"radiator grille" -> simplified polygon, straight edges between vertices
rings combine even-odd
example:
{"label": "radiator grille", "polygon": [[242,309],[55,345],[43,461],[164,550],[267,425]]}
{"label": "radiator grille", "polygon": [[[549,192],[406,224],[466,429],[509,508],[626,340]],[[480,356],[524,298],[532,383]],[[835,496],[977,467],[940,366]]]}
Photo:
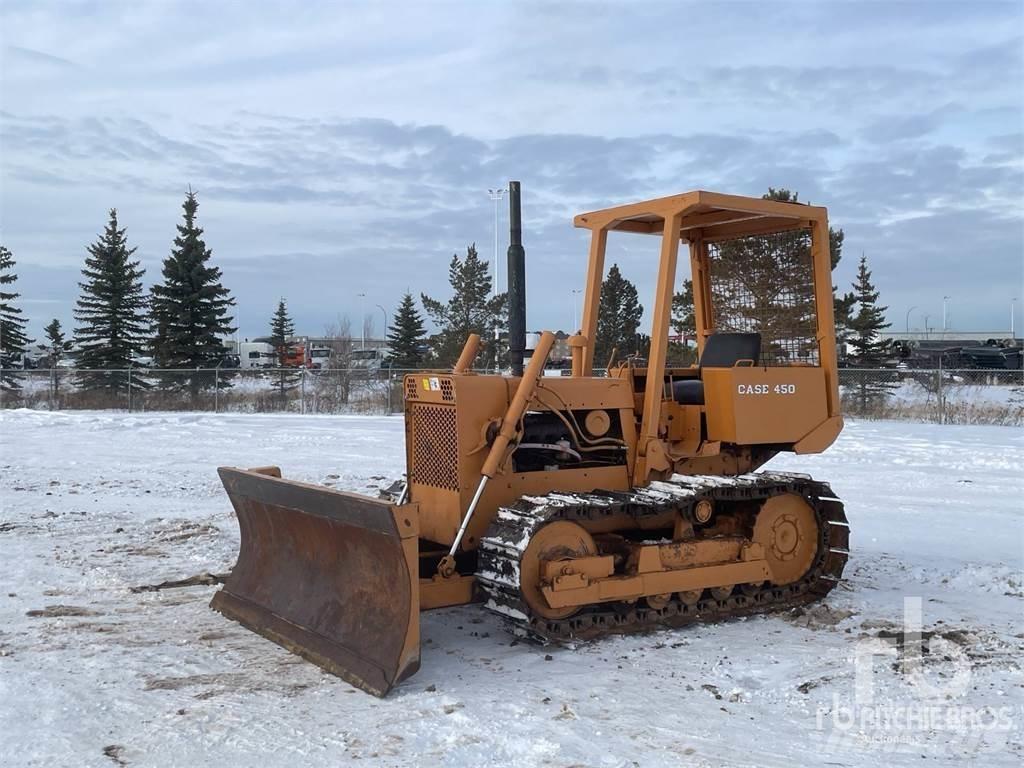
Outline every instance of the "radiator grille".
{"label": "radiator grille", "polygon": [[458,491],[459,485],[456,410],[453,406],[417,404],[412,408],[412,479],[417,483],[443,489]]}

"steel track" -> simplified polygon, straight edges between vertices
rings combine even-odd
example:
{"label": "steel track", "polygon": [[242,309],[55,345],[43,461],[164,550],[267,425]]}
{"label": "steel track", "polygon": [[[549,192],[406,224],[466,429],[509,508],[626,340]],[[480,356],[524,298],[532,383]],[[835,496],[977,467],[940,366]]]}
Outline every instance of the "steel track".
{"label": "steel track", "polygon": [[[802,475],[775,473],[756,473],[730,478],[715,476],[680,476],[628,492],[554,493],[523,498],[510,507],[502,507],[479,547],[478,582],[487,596],[486,605],[512,624],[514,634],[543,643],[590,639],[607,634],[641,631],[662,627],[676,627],[695,622],[711,622],[783,609],[818,600],[832,590],[841,578],[849,553],[849,528],[843,506],[827,484]],[[636,519],[676,510],[691,519],[693,507],[700,499],[711,499],[720,515],[733,503],[766,499],[783,493],[797,493],[806,499],[814,510],[819,530],[819,546],[812,566],[801,580],[781,587],[767,583],[755,592],[736,593],[724,599],[713,599],[706,590],[699,601],[691,605],[674,596],[664,608],[657,609],[644,605],[643,601],[602,603],[584,607],[579,613],[559,621],[535,615],[519,592],[520,562],[532,536],[544,525],[555,520],[584,521],[624,512]]]}

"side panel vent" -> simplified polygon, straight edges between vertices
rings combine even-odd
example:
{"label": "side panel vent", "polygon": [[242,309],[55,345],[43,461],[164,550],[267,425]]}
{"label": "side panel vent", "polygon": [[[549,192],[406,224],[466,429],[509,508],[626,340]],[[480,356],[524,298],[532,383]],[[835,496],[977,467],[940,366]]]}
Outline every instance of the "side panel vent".
{"label": "side panel vent", "polygon": [[440,385],[442,400],[446,402],[453,402],[455,401],[453,380],[446,378],[440,380]]}
{"label": "side panel vent", "polygon": [[458,455],[456,409],[450,406],[419,404],[412,408],[412,465],[411,472],[413,481],[428,486],[455,491],[459,491]]}

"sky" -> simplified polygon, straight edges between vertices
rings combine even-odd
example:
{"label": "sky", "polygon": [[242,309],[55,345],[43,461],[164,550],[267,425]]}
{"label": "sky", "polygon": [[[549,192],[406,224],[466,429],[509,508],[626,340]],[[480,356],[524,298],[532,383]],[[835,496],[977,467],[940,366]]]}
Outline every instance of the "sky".
{"label": "sky", "polygon": [[[53,316],[70,328],[83,259],[114,206],[151,284],[168,254],[187,188],[196,189],[207,243],[235,298],[240,336],[264,335],[279,297],[286,299],[300,333],[317,334],[340,317],[372,318],[378,333],[406,290],[447,299],[447,262],[473,242],[490,261],[494,255],[495,209],[487,191],[517,178],[523,185],[529,328],[569,329],[585,271],[588,232],[571,227],[575,213],[699,188],[752,196],[780,186],[829,209],[832,224],[847,234],[834,282],[845,291],[864,252],[894,329],[941,328],[945,295],[950,329],[1009,332],[1011,299],[1017,298],[1017,330],[1024,326],[1024,2],[581,3],[399,2],[28,2],[5,0],[0,6],[0,239],[17,258],[21,303],[35,337]],[[609,240],[608,263],[617,262],[650,308],[658,240],[615,233]],[[507,205],[499,205],[500,288],[506,284]]]}

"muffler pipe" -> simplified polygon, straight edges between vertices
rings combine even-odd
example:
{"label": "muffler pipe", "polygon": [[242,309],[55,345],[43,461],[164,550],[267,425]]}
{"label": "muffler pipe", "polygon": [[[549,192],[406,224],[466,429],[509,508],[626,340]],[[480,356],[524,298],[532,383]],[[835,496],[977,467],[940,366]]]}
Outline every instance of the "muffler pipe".
{"label": "muffler pipe", "polygon": [[523,364],[526,348],[526,303],[525,250],[522,244],[521,188],[520,181],[509,181],[510,242],[507,253],[508,285],[508,329],[509,363],[512,376],[523,376]]}

